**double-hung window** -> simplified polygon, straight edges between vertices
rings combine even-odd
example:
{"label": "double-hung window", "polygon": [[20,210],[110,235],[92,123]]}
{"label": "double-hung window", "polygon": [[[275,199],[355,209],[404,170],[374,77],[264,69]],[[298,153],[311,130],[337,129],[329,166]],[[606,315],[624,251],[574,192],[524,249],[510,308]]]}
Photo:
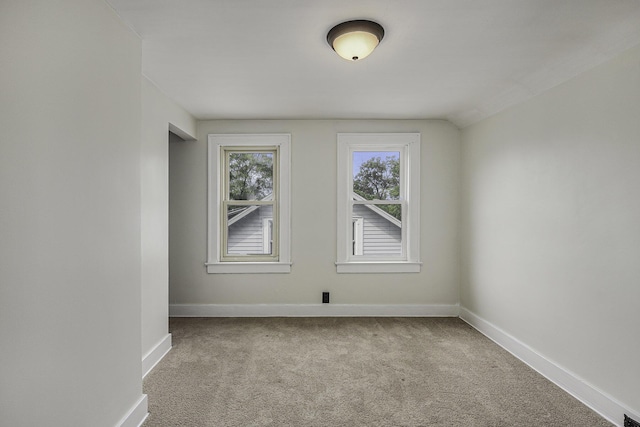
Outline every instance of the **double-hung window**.
{"label": "double-hung window", "polygon": [[363,134],[349,133],[339,133],[337,139],[338,148],[337,229],[337,273],[350,273],[419,272],[421,265],[419,257],[420,229],[420,133]]}
{"label": "double-hung window", "polygon": [[209,228],[207,272],[212,273],[286,273],[290,272],[289,203],[289,157],[290,134],[210,134],[209,139]]}

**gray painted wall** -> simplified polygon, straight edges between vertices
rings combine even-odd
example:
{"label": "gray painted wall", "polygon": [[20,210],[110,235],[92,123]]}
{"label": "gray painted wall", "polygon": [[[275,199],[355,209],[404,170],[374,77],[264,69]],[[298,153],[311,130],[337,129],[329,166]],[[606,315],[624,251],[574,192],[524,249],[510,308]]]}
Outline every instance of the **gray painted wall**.
{"label": "gray painted wall", "polygon": [[539,354],[569,371],[640,415],[640,395],[637,384],[640,377],[640,352],[638,304],[640,300],[640,74],[640,46],[527,102],[463,130],[463,173],[463,209],[464,263],[461,302],[464,307],[516,338]]}
{"label": "gray painted wall", "polygon": [[[198,142],[191,144],[172,144],[170,148],[170,303],[199,304],[236,304],[321,303],[321,291],[331,291],[333,303],[370,304],[457,304],[459,298],[458,275],[458,203],[460,146],[459,131],[448,122],[436,120],[231,120],[227,121],[202,121],[198,123]],[[207,138],[208,133],[292,133],[292,175],[292,270],[290,274],[249,275],[245,274],[207,274],[204,265],[206,260]],[[421,162],[421,251],[424,264],[421,273],[390,274],[336,274],[336,173],[337,159],[336,136],[337,132],[418,132],[422,133]]]}
{"label": "gray painted wall", "polygon": [[102,0],[3,1],[0,6],[0,50],[3,56],[0,77],[0,124],[2,135],[0,146],[0,348],[0,423],[4,426],[25,426],[114,427],[142,397],[141,364],[141,300],[140,277],[141,160],[140,147],[141,115],[141,42]]}
{"label": "gray painted wall", "polygon": [[[169,99],[147,79],[143,77],[141,92],[142,97],[141,176],[141,265],[142,303],[142,353],[143,357],[153,350],[159,342],[168,336],[168,226],[169,192],[168,181],[169,125],[195,137],[196,133],[196,120]],[[187,144],[192,142],[186,142],[171,134],[176,141]]]}

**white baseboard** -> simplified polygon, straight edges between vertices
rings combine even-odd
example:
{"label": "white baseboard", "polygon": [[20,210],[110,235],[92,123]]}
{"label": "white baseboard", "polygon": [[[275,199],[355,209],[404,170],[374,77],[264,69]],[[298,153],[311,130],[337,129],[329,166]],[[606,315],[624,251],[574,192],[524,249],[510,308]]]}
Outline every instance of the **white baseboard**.
{"label": "white baseboard", "polygon": [[146,394],[143,394],[130,410],[121,420],[116,426],[119,427],[140,427],[147,417],[148,415],[148,399]]}
{"label": "white baseboard", "polygon": [[587,383],[578,376],[543,356],[527,345],[486,320],[465,308],[460,307],[460,318],[529,366],[603,417],[615,425],[621,427],[623,426],[623,413],[637,419],[637,415],[610,396]]}
{"label": "white baseboard", "polygon": [[159,341],[147,354],[143,356],[142,361],[142,378],[144,378],[171,349],[171,334],[167,334],[164,338]]}
{"label": "white baseboard", "polygon": [[409,304],[387,305],[333,304],[170,304],[169,309],[169,317],[459,317],[459,305],[427,305]]}

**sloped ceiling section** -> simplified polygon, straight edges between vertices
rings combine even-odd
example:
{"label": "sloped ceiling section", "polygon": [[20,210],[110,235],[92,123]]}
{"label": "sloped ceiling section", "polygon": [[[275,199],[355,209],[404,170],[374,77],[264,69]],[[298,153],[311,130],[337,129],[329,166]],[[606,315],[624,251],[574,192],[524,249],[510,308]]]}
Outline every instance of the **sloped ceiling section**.
{"label": "sloped ceiling section", "polygon": [[[143,39],[143,73],[169,96],[199,119],[294,119],[299,118],[448,119],[462,128],[544,91],[585,71],[640,43],[640,1],[633,0],[304,0],[107,0],[119,15]],[[348,62],[338,57],[326,43],[326,34],[333,25],[349,19],[371,19],[385,26],[385,37],[372,56],[358,62]]]}

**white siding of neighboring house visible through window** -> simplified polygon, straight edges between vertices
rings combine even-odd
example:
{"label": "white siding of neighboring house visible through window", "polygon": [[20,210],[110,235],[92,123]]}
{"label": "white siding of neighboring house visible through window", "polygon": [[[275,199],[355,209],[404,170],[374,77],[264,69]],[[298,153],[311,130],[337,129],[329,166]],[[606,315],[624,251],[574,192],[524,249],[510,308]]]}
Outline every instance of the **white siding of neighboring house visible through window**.
{"label": "white siding of neighboring house visible through window", "polygon": [[363,218],[362,255],[402,255],[402,244],[401,240],[402,234],[400,222],[380,209],[372,205],[354,205],[354,215]]}
{"label": "white siding of neighboring house visible through window", "polygon": [[265,223],[263,219],[269,219],[273,217],[272,206],[261,206],[230,224],[227,238],[228,250],[228,254],[263,254],[265,246],[263,239],[265,235],[263,228]]}

